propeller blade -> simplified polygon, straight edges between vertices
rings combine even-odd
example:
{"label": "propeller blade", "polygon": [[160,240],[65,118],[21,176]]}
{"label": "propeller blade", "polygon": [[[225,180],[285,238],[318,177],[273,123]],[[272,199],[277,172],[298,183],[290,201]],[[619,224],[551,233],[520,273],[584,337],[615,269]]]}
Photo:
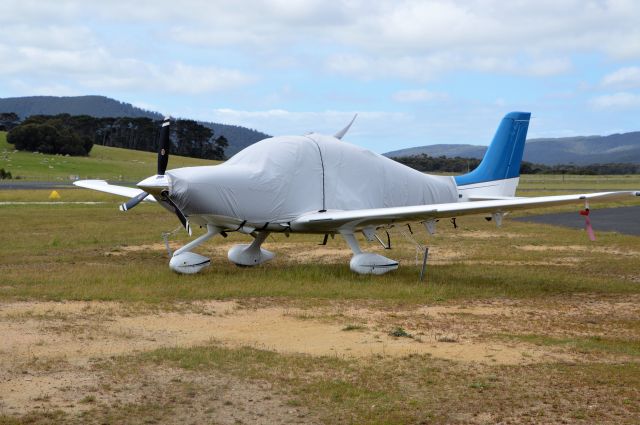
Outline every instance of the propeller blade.
{"label": "propeller blade", "polygon": [[150,193],[144,192],[141,193],[132,198],[128,201],[120,205],[119,209],[123,212],[130,210],[144,200],[149,194]]}
{"label": "propeller blade", "polygon": [[157,175],[164,175],[167,167],[170,147],[171,144],[170,139],[170,117],[165,117],[161,127],[158,157],[157,170]]}
{"label": "propeller blade", "polygon": [[192,233],[192,230],[189,223],[187,218],[177,206],[170,198],[166,192],[163,192],[163,199],[173,207],[174,211],[179,219],[182,225],[191,237]]}

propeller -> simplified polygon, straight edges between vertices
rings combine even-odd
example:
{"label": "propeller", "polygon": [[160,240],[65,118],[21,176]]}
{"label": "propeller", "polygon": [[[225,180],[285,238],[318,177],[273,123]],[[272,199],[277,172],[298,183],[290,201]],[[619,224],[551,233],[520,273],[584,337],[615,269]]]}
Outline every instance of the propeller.
{"label": "propeller", "polygon": [[[157,171],[157,175],[164,175],[167,167],[168,161],[170,142],[170,117],[165,117],[164,121],[163,121],[160,133],[160,148],[158,152]],[[119,209],[124,212],[133,208],[145,199],[150,194],[145,191],[132,198],[128,201],[120,205]]]}
{"label": "propeller", "polygon": [[[160,133],[160,138],[157,162],[157,174],[139,183],[138,186],[145,188],[157,195],[156,189],[160,194],[159,198],[169,204],[173,209],[185,229],[191,235],[191,228],[185,215],[171,199],[166,188],[166,181],[164,177],[167,168],[171,144],[170,137],[170,117],[165,117],[163,121]],[[133,208],[145,199],[151,193],[144,191],[119,206],[119,209],[124,212]]]}
{"label": "propeller", "polygon": [[134,207],[146,198],[146,197],[150,194],[146,192],[142,192],[119,206],[120,211],[124,212]]}
{"label": "propeller", "polygon": [[160,133],[160,143],[158,155],[157,170],[157,175],[164,175],[167,167],[170,147],[171,144],[169,134],[170,136],[170,117],[165,117],[164,121],[163,121]]}

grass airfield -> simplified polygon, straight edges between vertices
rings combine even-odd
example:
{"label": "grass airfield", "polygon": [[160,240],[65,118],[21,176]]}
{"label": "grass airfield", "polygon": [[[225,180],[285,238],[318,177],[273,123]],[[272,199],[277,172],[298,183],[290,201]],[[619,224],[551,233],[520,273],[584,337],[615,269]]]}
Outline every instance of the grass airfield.
{"label": "grass airfield", "polygon": [[[156,205],[144,204],[125,214],[116,209],[122,198],[79,189],[61,189],[61,203],[49,202],[45,190],[0,190],[0,336],[0,424],[89,423],[327,423],[468,423],[636,423],[640,414],[640,238],[597,231],[597,243],[590,242],[583,231],[511,221],[508,216],[501,230],[479,217],[460,217],[456,231],[446,220],[439,223],[437,236],[427,238],[420,224],[413,224],[416,240],[431,247],[426,282],[418,282],[420,258],[404,227],[392,230],[393,250],[360,241],[367,249],[401,261],[400,270],[378,277],[352,275],[348,268],[351,252],[339,237],[320,247],[321,236],[274,235],[263,245],[277,254],[275,261],[256,268],[236,268],[225,259],[231,245],[249,240],[249,236],[216,237],[196,250],[212,258],[212,266],[197,276],[181,276],[171,273],[161,233],[177,228],[178,220]],[[0,166],[27,180],[63,181],[74,175],[135,182],[154,172],[155,154],[96,146],[88,159],[13,152],[0,132]],[[522,176],[522,196],[582,191],[640,188],[640,176]],[[211,162],[172,157],[169,166],[200,165]],[[190,240],[182,230],[169,239],[173,250]],[[578,207],[564,206],[543,211],[577,211]],[[591,206],[638,205],[635,201]]]}
{"label": "grass airfield", "polygon": [[[320,237],[272,235],[264,245],[278,254],[273,262],[257,268],[237,268],[226,261],[226,250],[250,237],[215,238],[196,251],[212,257],[212,266],[197,276],[179,276],[170,271],[161,232],[176,229],[177,219],[155,205],[143,204],[126,214],[116,210],[121,198],[82,190],[60,190],[62,202],[95,201],[99,204],[0,204],[3,226],[0,248],[0,335],[0,423],[559,423],[637,423],[640,407],[640,243],[637,237],[597,232],[597,243],[591,243],[582,231],[515,222],[506,218],[502,230],[478,217],[459,218],[457,231],[446,221],[439,222],[437,235],[428,239],[430,254],[426,283],[419,283],[415,246],[396,229],[392,232],[393,249],[383,254],[401,261],[400,270],[381,277],[354,276],[348,269],[350,251],[339,237],[322,247]],[[47,202],[48,191],[0,190],[0,202]],[[174,249],[189,240],[183,230],[170,240]],[[416,223],[416,240],[426,243],[425,231]],[[369,243],[368,249],[382,253],[381,247]]]}
{"label": "grass airfield", "polygon": [[[115,181],[137,182],[155,173],[157,161],[157,153],[147,152],[94,145],[88,157],[76,157],[17,151],[6,140],[6,132],[0,131],[0,167],[11,172],[14,178],[18,177],[22,180],[30,181],[69,182],[71,176],[83,179],[90,179],[97,178]],[[211,165],[220,162],[171,155],[170,168],[177,168],[186,166]]]}

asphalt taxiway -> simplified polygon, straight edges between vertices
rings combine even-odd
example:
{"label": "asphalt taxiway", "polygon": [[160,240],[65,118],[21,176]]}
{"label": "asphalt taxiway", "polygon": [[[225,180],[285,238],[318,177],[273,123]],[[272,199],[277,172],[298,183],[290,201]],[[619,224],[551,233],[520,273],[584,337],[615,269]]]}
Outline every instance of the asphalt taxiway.
{"label": "asphalt taxiway", "polygon": [[[606,208],[601,209],[595,208],[590,210],[590,216],[592,225],[595,231],[611,231],[631,235],[640,236],[640,206],[634,206],[630,207]],[[561,226],[573,228],[585,228],[585,222],[584,217],[577,212],[547,214],[515,218],[515,221],[529,222]]]}

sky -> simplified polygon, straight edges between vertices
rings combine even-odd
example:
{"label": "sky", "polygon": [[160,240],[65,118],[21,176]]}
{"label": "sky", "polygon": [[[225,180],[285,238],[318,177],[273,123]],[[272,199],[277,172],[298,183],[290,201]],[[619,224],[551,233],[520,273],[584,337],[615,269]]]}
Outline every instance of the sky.
{"label": "sky", "polygon": [[605,134],[640,130],[640,1],[538,0],[419,1],[235,0],[128,1],[120,0],[3,0],[0,16],[0,97],[39,95],[71,96],[92,94],[103,95],[172,116],[241,125],[274,135],[337,132],[358,112],[358,117],[345,140],[381,153],[402,148],[441,143],[488,144],[502,116],[510,111],[532,111],[529,138]]}

